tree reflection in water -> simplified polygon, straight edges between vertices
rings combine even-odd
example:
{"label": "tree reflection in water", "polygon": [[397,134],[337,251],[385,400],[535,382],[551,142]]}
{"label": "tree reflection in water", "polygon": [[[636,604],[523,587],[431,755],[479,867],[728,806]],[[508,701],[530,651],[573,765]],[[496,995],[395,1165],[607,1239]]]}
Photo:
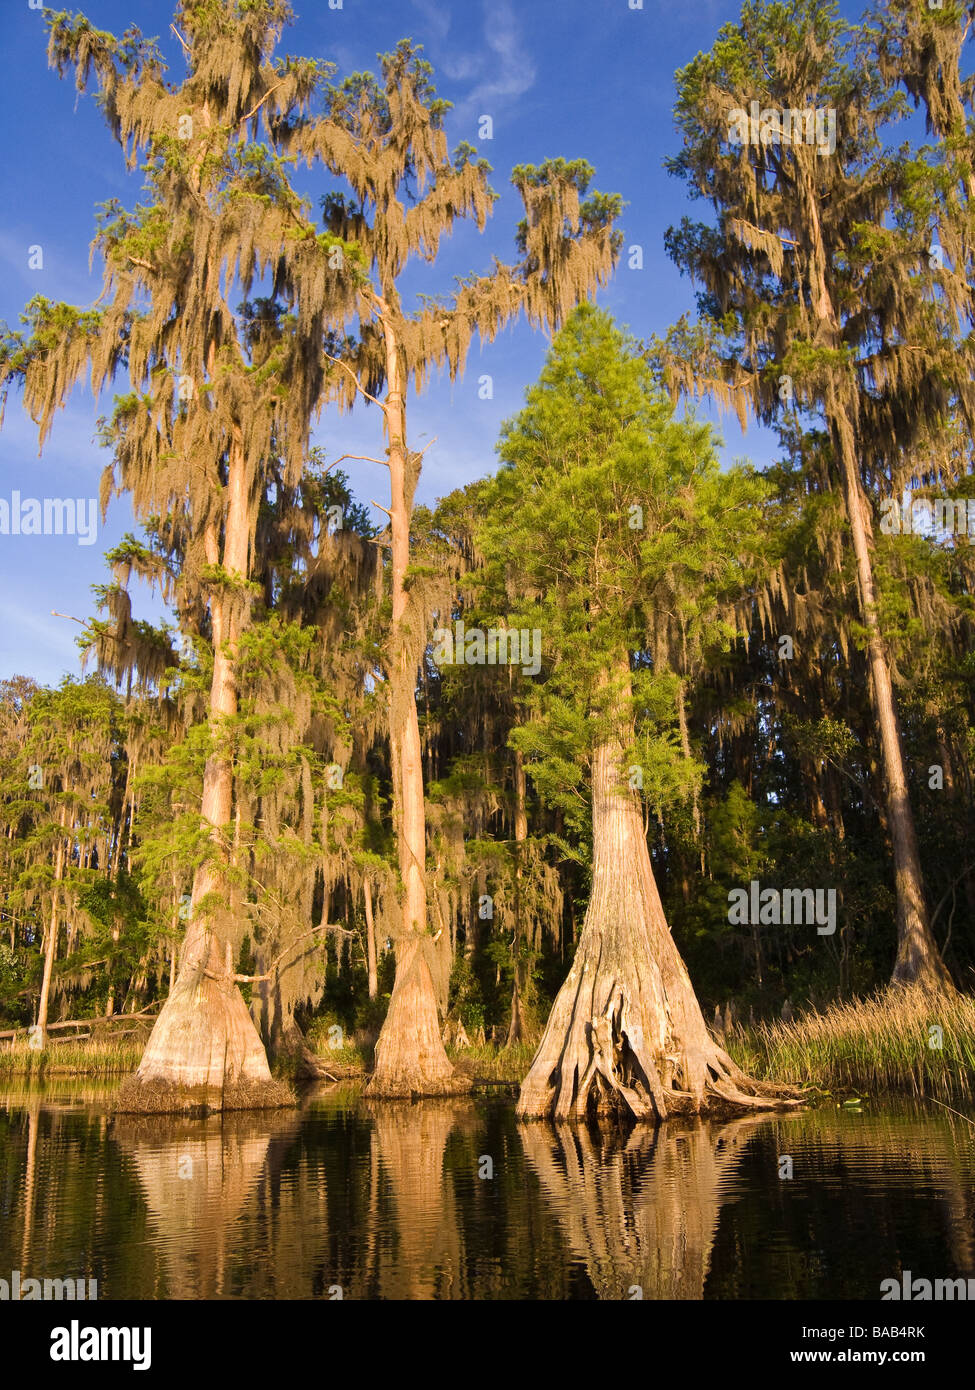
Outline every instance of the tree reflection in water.
{"label": "tree reflection in water", "polygon": [[527,1124],[519,1128],[526,1155],[574,1258],[583,1266],[596,1296],[602,1299],[702,1299],[722,1202],[728,1199],[729,1183],[749,1138],[770,1120],[765,1116],[750,1116],[719,1126],[700,1121],[682,1125],[673,1122],[654,1128],[639,1125],[628,1135],[575,1125]]}
{"label": "tree reflection in water", "polygon": [[469,1139],[478,1128],[478,1116],[472,1103],[454,1100],[432,1100],[410,1105],[385,1102],[364,1102],[362,1110],[372,1121],[371,1150],[371,1191],[368,1270],[369,1284],[385,1299],[458,1299],[472,1296],[466,1280],[464,1249],[464,1223],[459,1218],[456,1190],[445,1174],[445,1154],[452,1131]]}
{"label": "tree reflection in water", "polygon": [[[972,1127],[962,1119],[918,1106],[875,1106],[856,1114],[827,1105],[786,1116],[754,1116],[723,1125],[699,1121],[615,1131],[515,1121],[511,1105],[496,1101],[362,1102],[358,1087],[324,1087],[308,1095],[301,1111],[189,1119],[110,1117],[106,1088],[11,1088],[0,1094],[0,1276],[97,1279],[99,1298],[398,1299],[628,1299],[636,1285],[645,1299],[877,1297],[881,1280],[903,1268],[950,1278],[975,1276],[975,1148]],[[786,1153],[794,1158],[794,1180],[779,1180],[779,1159]]]}
{"label": "tree reflection in water", "polygon": [[225,1296],[228,1259],[239,1260],[240,1240],[234,1224],[252,1201],[265,1170],[272,1138],[287,1139],[297,1131],[300,1121],[292,1111],[267,1111],[260,1113],[228,1112],[218,1117],[196,1119],[168,1116],[117,1116],[111,1134],[133,1166],[145,1199],[149,1224],[159,1256],[156,1273],[158,1296],[176,1299],[211,1299]]}

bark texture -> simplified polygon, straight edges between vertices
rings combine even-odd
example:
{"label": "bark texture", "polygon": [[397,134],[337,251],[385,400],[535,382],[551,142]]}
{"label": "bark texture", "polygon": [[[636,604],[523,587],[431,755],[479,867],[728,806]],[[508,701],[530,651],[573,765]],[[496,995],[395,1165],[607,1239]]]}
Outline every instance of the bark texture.
{"label": "bark texture", "polygon": [[[50,990],[53,973],[53,965],[56,953],[59,924],[58,888],[63,877],[65,861],[65,841],[59,837],[55,858],[54,881],[50,921],[44,944],[44,962],[36,1025],[39,1030],[40,1047],[46,1048],[48,1044],[48,1034],[47,1030]],[[61,824],[63,831],[66,817],[62,813]]]}
{"label": "bark texture", "polygon": [[[295,1103],[290,1091],[272,1078],[263,1044],[237,985],[231,960],[235,925],[227,903],[228,885],[221,867],[223,860],[222,829],[230,824],[234,811],[233,768],[222,746],[223,723],[237,714],[236,646],[243,620],[242,599],[232,592],[213,595],[211,609],[214,660],[209,711],[215,745],[204,770],[201,814],[213,841],[213,856],[195,872],[191,903],[191,914],[176,981],[156,1022],[137,1071],[121,1087],[115,1107],[120,1111],[145,1113],[278,1107]],[[227,573],[246,579],[249,572],[252,499],[249,495],[241,440],[237,438],[230,449],[223,551],[221,557],[214,528],[206,536],[207,562],[221,561]]]}
{"label": "bark texture", "polygon": [[524,996],[530,968],[523,958],[522,946],[524,935],[522,879],[522,855],[528,832],[526,804],[527,796],[527,783],[523,753],[517,749],[514,761],[514,791],[515,795],[514,832],[516,861],[515,880],[515,915],[513,948],[514,964],[510,1015],[505,1047],[510,1047],[525,1040]]}
{"label": "bark texture", "polygon": [[[557,997],[517,1105],[520,1119],[582,1119],[591,1113],[623,1111],[637,1120],[662,1120],[673,1114],[699,1113],[724,1106],[746,1109],[798,1104],[796,1091],[750,1081],[709,1033],[684,964],[671,937],[650,862],[640,804],[621,777],[626,740],[618,737],[595,749],[592,782],[594,859],[592,892],[572,968]],[[627,662],[623,698],[629,696],[629,670]]]}
{"label": "bark texture", "polygon": [[855,553],[862,615],[868,632],[867,652],[870,675],[870,694],[881,743],[889,829],[895,874],[897,934],[897,951],[891,983],[896,985],[917,983],[934,991],[954,988],[930,927],[913,812],[910,804],[900,731],[888,658],[877,612],[870,538],[864,498],[855,459],[852,431],[836,400],[832,404],[842,467],[845,500]]}
{"label": "bark texture", "polygon": [[403,368],[388,306],[379,301],[385,337],[388,390],[384,408],[389,441],[392,634],[388,677],[390,705],[390,738],[393,781],[393,805],[402,893],[402,919],[395,943],[396,971],[390,1005],[376,1045],[374,1073],[366,1088],[368,1096],[380,1098],[458,1094],[470,1088],[470,1080],[455,1072],[443,1047],[433,978],[425,952],[427,917],[426,884],[426,832],[422,753],[415,692],[420,651],[425,640],[425,616],[417,612],[406,584],[410,558],[410,519],[419,470],[419,457],[407,451]]}
{"label": "bark texture", "polygon": [[294,1105],[294,1098],[288,1088],[272,1078],[263,1045],[232,974],[212,948],[204,959],[197,952],[206,949],[204,932],[194,932],[184,948],[184,959],[174,986],[157,1020],[136,1074],[121,1085],[115,1108],[122,1113],[164,1113],[277,1108]]}
{"label": "bark texture", "polygon": [[378,982],[376,941],[371,886],[367,877],[363,882],[364,901],[366,932],[366,945],[368,996],[370,1000],[375,998],[378,992]]}
{"label": "bark texture", "polygon": [[[855,417],[855,381],[849,379],[841,386],[833,379],[827,389],[825,407],[840,468],[845,506],[855,554],[861,615],[868,632],[867,653],[870,676],[870,695],[877,724],[883,763],[888,819],[894,864],[897,913],[897,949],[892,984],[919,983],[933,990],[954,988],[931,931],[913,814],[910,800],[888,654],[877,611],[873,563],[873,542],[861,480],[853,421]],[[816,198],[807,178],[802,187],[803,200],[809,219],[811,284],[813,308],[830,346],[838,350],[843,346],[840,324],[829,290],[829,267]]]}
{"label": "bark texture", "polygon": [[455,1070],[444,1049],[435,999],[433,981],[420,939],[414,936],[402,939],[397,945],[396,975],[389,1007],[375,1050],[375,1069],[366,1089],[368,1097],[384,1099],[457,1095],[471,1089],[471,1080]]}

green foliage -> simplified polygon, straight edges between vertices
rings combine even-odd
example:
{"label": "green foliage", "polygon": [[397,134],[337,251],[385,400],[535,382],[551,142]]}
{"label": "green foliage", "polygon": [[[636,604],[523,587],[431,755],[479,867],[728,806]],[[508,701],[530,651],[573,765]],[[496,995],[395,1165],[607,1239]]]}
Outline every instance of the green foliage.
{"label": "green foliage", "polygon": [[719,612],[746,584],[761,550],[754,519],[764,490],[761,480],[742,470],[720,475],[708,427],[677,421],[635,346],[598,309],[581,305],[556,339],[537,386],[528,391],[525,411],[502,429],[500,473],[481,496],[480,547],[488,558],[484,583],[485,600],[497,593],[507,625],[541,631],[543,676],[530,693],[532,717],[512,738],[530,760],[534,779],[545,797],[579,822],[585,801],[583,768],[616,712],[618,694],[610,673],[633,653],[631,714],[639,739],[632,756],[643,772],[642,786],[656,811],[688,797],[698,774],[683,762],[675,727],[679,670],[689,657],[728,645],[735,628]]}
{"label": "green foliage", "polygon": [[[45,942],[54,939],[53,1009],[83,1019],[163,998],[200,867],[220,870],[196,912],[228,912],[238,970],[256,974],[286,953],[280,1024],[296,1018],[320,1048],[335,1023],[349,1039],[375,1037],[391,997],[399,874],[387,692],[391,609],[388,539],[307,429],[317,407],[384,388],[374,306],[386,295],[412,388],[437,364],[459,376],[474,331],[489,339],[517,314],[561,329],[522,410],[501,429],[498,473],[412,514],[405,585],[418,652],[432,626],[540,631],[540,670],[417,661],[432,951],[438,943],[449,1018],[504,1034],[516,989],[531,1033],[565,976],[585,908],[591,860],[590,772],[594,748],[619,737],[624,774],[645,803],[648,843],[670,923],[706,1007],[732,999],[763,1014],[871,989],[889,975],[894,901],[861,606],[839,461],[848,424],[871,517],[878,620],[891,667],[935,933],[958,980],[975,967],[972,774],[975,751],[974,576],[969,538],[944,534],[886,535],[877,523],[885,495],[971,497],[972,366],[967,114],[951,109],[956,13],[893,4],[858,27],[821,0],[745,1],[740,18],[676,75],[679,149],[669,166],[711,215],[671,229],[666,246],[699,288],[698,315],[642,346],[584,297],[615,263],[621,197],[596,191],[588,162],[557,157],[511,171],[527,215],[515,231],[522,264],[467,276],[408,315],[399,308],[399,274],[410,255],[435,261],[439,239],[460,216],[482,224],[497,199],[473,145],[447,151],[431,67],[409,38],[381,57],[379,75],[273,54],[291,8],[281,0],[182,0],[176,22],[193,55],[186,84],[167,87],[160,48],[133,28],[117,37],[66,11],[48,15],[51,64],[97,96],[129,166],[142,160],[146,192],[131,210],[112,198],[97,210],[95,240],[112,293],[88,310],[36,296],[0,338],[0,392],[17,387],[42,430],[82,374],[118,392],[98,431],[113,456],[105,491],[129,490],[143,529],[114,548],[79,643],[100,674],[44,691],[22,678],[0,686],[0,1022],[21,1026],[35,1017]],[[865,1088],[884,1078],[877,1049],[890,1044],[898,1078],[955,1093],[971,1052],[965,1018],[949,1057],[917,1059],[919,1015],[865,1039],[842,1010],[796,1034],[770,1029],[747,1044],[769,1074],[825,1076]],[[830,885],[842,904],[836,939],[814,939],[806,929],[731,925],[727,894],[757,878],[766,887]],[[726,136],[729,110],[760,105],[836,108],[842,140],[830,161],[792,145],[737,148]],[[778,429],[779,455],[762,476],[743,464],[721,470],[711,428],[674,407],[680,393],[707,394]],[[233,433],[247,445],[248,573],[230,572],[223,559]],[[296,161],[328,148],[319,227],[292,182]],[[210,715],[218,616],[235,686],[236,714]],[[233,790],[227,825],[201,819],[207,764],[225,769]],[[128,590],[133,576],[159,588],[177,627],[139,622]],[[364,890],[368,883],[376,919],[378,995],[367,998]],[[179,139],[171,116],[207,104],[215,114],[203,137]],[[928,145],[897,127],[909,100],[926,107]],[[190,406],[175,384],[190,361],[208,364]],[[936,231],[951,253],[939,270],[927,251]],[[504,1068],[493,1051],[475,1051],[470,1064]],[[220,255],[198,255],[201,226]],[[363,300],[359,341],[346,335]]]}

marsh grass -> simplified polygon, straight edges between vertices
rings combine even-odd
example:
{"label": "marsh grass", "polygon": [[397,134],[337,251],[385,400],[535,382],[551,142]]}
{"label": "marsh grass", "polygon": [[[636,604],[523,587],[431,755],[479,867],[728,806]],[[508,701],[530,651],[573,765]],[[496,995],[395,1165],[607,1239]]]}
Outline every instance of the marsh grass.
{"label": "marsh grass", "polygon": [[6,1045],[0,1046],[0,1076],[27,1076],[37,1079],[47,1076],[97,1075],[118,1075],[130,1073],[137,1068],[144,1049],[144,1042],[137,1040],[115,1040],[104,1038],[75,1041],[58,1042],[41,1051],[30,1048],[26,1040],[16,1041],[13,1047]]}
{"label": "marsh grass", "polygon": [[[372,1065],[373,1055],[373,1048],[371,1044],[347,1042],[342,1047],[329,1047],[319,1036],[307,1040],[309,1051],[326,1065],[332,1064],[337,1074],[355,1074],[367,1072]],[[273,1069],[276,1074],[290,1065],[292,1071],[300,1070],[300,1058],[296,1056],[285,1057],[275,1062]]]}
{"label": "marsh grass", "polygon": [[517,1043],[507,1049],[488,1043],[457,1049],[449,1045],[446,1050],[449,1058],[459,1070],[479,1080],[491,1080],[519,1084],[528,1073],[538,1043]]}
{"label": "marsh grass", "polygon": [[725,1040],[729,1051],[746,1073],[763,1080],[788,1082],[833,1091],[854,1091],[869,1096],[894,1092],[947,1101],[971,1101],[975,1095],[975,999],[968,995],[932,996],[919,989],[898,988],[863,999],[833,1004],[823,1012],[813,1011],[799,1016],[790,1023],[774,1022],[736,1030]]}
{"label": "marsh grass", "polygon": [[[903,988],[801,1014],[790,1023],[776,1022],[733,1030],[725,1045],[745,1073],[764,1080],[804,1085],[830,1092],[854,1091],[867,1097],[896,1092],[953,1103],[975,1101],[975,998],[962,994],[932,997],[922,991]],[[137,1069],[145,1042],[136,1036],[120,1040],[101,1038],[55,1042],[44,1051],[31,1050],[25,1039],[0,1046],[0,1076],[41,1078],[45,1076],[124,1075]],[[491,1043],[446,1051],[457,1068],[478,1080],[520,1084],[530,1067],[536,1044],[531,1041],[505,1049]],[[348,1044],[342,1048],[314,1047],[316,1054],[345,1068],[368,1072],[372,1049]],[[941,1048],[930,1045],[939,1039],[934,1029],[941,1028]]]}

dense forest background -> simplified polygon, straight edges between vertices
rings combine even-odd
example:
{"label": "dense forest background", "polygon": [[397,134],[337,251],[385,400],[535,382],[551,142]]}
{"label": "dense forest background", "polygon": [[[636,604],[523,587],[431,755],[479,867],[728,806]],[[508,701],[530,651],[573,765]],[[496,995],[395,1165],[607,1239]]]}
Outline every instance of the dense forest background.
{"label": "dense forest background", "polygon": [[[409,564],[398,571],[392,529],[379,531],[327,449],[308,450],[292,416],[316,401],[369,413],[391,369],[377,333],[337,304],[321,381],[298,345],[314,275],[297,259],[268,280],[242,260],[272,232],[241,215],[234,228],[241,286],[232,422],[248,441],[251,536],[243,578],[207,548],[192,468],[194,395],[170,385],[164,425],[186,451],[177,462],[154,455],[138,431],[139,393],[117,396],[101,428],[111,457],[104,492],[131,490],[145,522],[113,552],[78,641],[86,672],[48,690],[23,673],[0,683],[0,1029],[142,1012],[163,1001],[173,982],[199,871],[216,853],[200,807],[213,758],[230,770],[231,814],[219,824],[223,904],[233,921],[232,964],[264,1042],[276,1048],[294,1032],[374,1042],[392,990],[403,880],[395,819],[395,661],[413,653],[423,776],[427,956],[446,1038],[536,1039],[571,964],[591,892],[592,832],[585,641],[573,640],[589,580],[575,560],[616,544],[609,583],[626,584],[635,741],[625,758],[667,918],[707,1019],[719,1005],[761,1018],[870,992],[890,980],[899,943],[889,789],[876,708],[877,641],[889,672],[931,932],[955,983],[970,988],[975,961],[975,652],[973,646],[972,302],[975,246],[971,81],[961,67],[973,7],[894,0],[851,26],[827,3],[745,4],[741,19],[679,75],[674,173],[710,204],[709,222],[675,227],[668,244],[676,267],[700,285],[699,313],[662,340],[634,341],[588,302],[625,249],[612,231],[619,199],[591,192],[591,169],[562,160],[514,174],[527,202],[517,268],[402,318],[401,344],[416,385],[440,361],[461,372],[468,341],[516,311],[494,301],[521,282],[531,320],[561,330],[524,413],[504,427],[498,472],[427,507],[414,506],[406,477]],[[430,255],[441,229],[397,222],[372,185],[369,207],[352,153],[325,151],[332,179],[310,237],[323,256],[358,245],[386,295],[409,251]],[[19,331],[5,331],[0,368],[46,430],[57,397],[100,351],[97,326],[34,300]],[[155,144],[147,155],[153,202],[132,215],[110,205],[100,217],[99,244],[117,293],[110,312],[159,316],[133,262],[161,263],[178,150]],[[407,43],[374,79],[333,80],[330,117],[354,142],[403,121],[419,144],[417,109],[438,116],[429,73]],[[836,154],[771,142],[743,152],[725,139],[727,93],[761,83],[763,106],[836,108]],[[141,141],[146,111],[125,107],[126,84],[145,92],[150,59],[131,38],[128,55],[65,15],[52,26],[54,60],[96,70],[112,120]],[[694,423],[693,400],[706,395],[777,430],[778,462],[720,472],[709,427]],[[255,124],[214,184],[276,213],[288,198],[273,148],[293,116],[281,106],[259,142]],[[731,922],[728,895],[756,880],[765,888],[836,889],[836,927]],[[635,373],[643,441],[606,451],[606,421],[578,423],[565,363],[605,400]],[[539,664],[444,661],[442,633],[538,629]],[[559,190],[553,227],[580,249],[559,297],[537,274],[537,190]],[[467,148],[454,161],[457,208],[479,221],[491,210],[483,162]],[[215,614],[232,635],[236,709],[214,724]],[[547,429],[559,456],[558,485],[530,503],[509,481],[553,462],[532,452]],[[867,620],[850,497],[863,499],[878,638]],[[160,591],[174,615],[169,625],[138,618],[140,582]],[[200,45],[214,5],[183,3],[179,22]],[[297,108],[319,78],[282,67]],[[193,343],[201,358],[225,348],[199,318]],[[549,591],[540,560],[559,553],[568,575]],[[216,490],[232,491],[233,451],[212,466]],[[457,340],[435,344],[429,320],[442,312]],[[387,181],[412,177],[423,158],[414,149]],[[171,238],[164,273],[182,295]]]}

